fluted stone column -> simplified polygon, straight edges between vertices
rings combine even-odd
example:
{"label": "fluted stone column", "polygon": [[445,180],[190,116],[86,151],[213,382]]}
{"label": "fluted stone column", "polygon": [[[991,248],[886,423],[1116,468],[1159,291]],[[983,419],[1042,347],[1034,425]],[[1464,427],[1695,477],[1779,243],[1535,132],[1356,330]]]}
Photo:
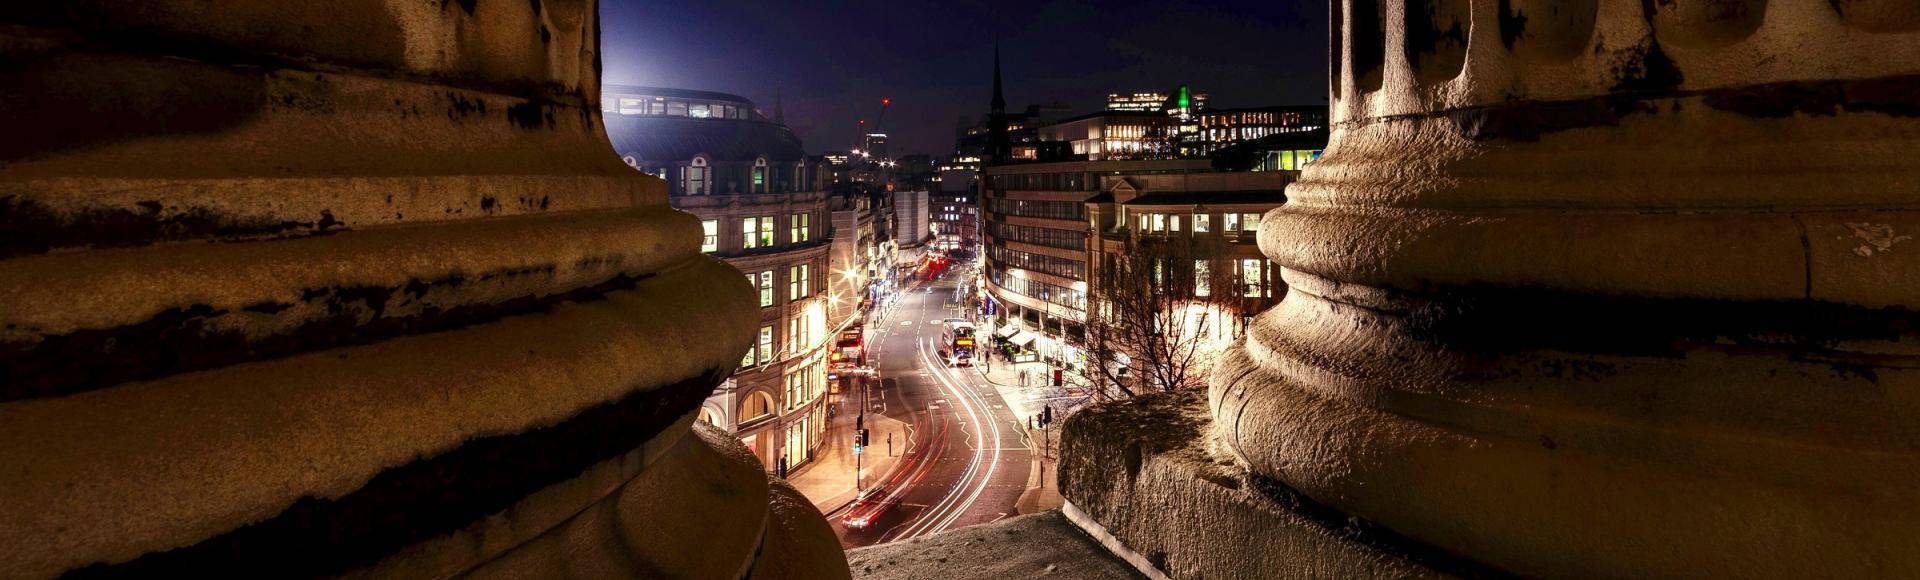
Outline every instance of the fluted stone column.
{"label": "fluted stone column", "polygon": [[628,169],[610,152],[598,113],[597,5],[590,0],[28,1],[0,6],[0,286],[0,571],[0,575],[391,576],[846,577],[845,559],[820,515],[783,482],[770,482],[744,448],[722,432],[692,426],[699,402],[736,366],[759,319],[751,293],[731,268],[698,253],[698,223],[667,206],[665,184]]}
{"label": "fluted stone column", "polygon": [[1665,0],[1656,2],[1518,0],[1334,1],[1331,145],[1262,224],[1261,249],[1284,268],[1291,291],[1229,356],[1211,387],[1212,431],[1253,472],[1354,518],[1496,569],[1543,577],[1884,577],[1920,575],[1920,351],[1915,348],[1920,293],[1920,6],[1894,1]]}

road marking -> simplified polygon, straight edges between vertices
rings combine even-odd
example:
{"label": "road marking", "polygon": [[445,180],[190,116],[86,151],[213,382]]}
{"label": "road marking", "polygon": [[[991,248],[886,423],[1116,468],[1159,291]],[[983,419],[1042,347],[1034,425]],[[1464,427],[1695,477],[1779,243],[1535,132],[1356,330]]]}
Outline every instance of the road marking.
{"label": "road marking", "polygon": [[[985,445],[988,435],[987,430],[973,429],[972,437],[965,442],[974,450],[959,484],[950,489],[942,500],[907,524],[894,539],[905,539],[937,532],[948,528],[970,508],[988,486],[1001,458],[1001,451],[998,447],[989,448]],[[958,395],[965,415],[976,423],[987,402],[969,389],[960,388],[962,383],[951,377],[952,370],[933,375],[936,386],[949,393]],[[923,339],[917,346],[922,368],[934,367],[931,351],[932,342]],[[993,440],[998,443],[1002,435],[997,421],[986,421]],[[991,450],[990,457],[983,456]]]}
{"label": "road marking", "polygon": [[913,321],[909,320],[903,320],[900,325],[903,326],[909,326],[913,324]]}

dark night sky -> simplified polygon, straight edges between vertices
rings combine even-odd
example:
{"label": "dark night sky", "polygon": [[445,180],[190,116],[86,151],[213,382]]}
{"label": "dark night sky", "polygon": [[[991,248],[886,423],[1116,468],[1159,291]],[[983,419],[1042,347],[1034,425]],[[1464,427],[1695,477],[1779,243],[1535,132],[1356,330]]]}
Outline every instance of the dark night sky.
{"label": "dark night sky", "polygon": [[984,114],[990,96],[992,42],[1000,38],[1009,110],[1053,99],[1072,104],[1075,114],[1097,111],[1109,91],[1168,90],[1182,82],[1208,94],[1214,107],[1325,103],[1327,4],[1324,0],[1205,2],[1007,2],[972,0],[937,2],[795,2],[603,0],[603,55],[605,82],[721,91],[746,96],[771,114],[776,87],[783,93],[788,124],[799,133],[809,153],[849,148],[859,118],[873,122],[882,95],[893,98],[885,123],[896,156],[912,153],[950,154],[957,117]]}

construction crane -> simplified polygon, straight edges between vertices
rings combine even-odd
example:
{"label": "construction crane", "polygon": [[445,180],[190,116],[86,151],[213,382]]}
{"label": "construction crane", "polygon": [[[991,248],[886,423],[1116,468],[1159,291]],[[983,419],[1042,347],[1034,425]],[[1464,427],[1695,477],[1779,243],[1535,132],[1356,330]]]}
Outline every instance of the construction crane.
{"label": "construction crane", "polygon": [[881,132],[886,114],[890,108],[891,98],[883,96],[876,118],[872,132],[867,129],[867,123],[866,119],[859,119],[857,127],[857,134],[854,141],[853,150],[856,157],[864,153],[870,155],[872,151],[863,151],[862,148],[866,146],[866,138],[871,133]]}

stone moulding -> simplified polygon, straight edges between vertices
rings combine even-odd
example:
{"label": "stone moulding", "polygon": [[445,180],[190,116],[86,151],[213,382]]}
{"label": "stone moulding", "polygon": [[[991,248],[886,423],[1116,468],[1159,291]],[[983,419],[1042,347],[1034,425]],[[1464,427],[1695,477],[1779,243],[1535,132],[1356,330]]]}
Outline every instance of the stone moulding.
{"label": "stone moulding", "polygon": [[[439,491],[427,482],[464,480],[539,483],[586,467],[559,461],[559,446],[587,454],[580,461],[597,461],[634,446],[698,403],[736,362],[730,353],[747,347],[737,339],[700,354],[647,348],[657,336],[682,336],[707,329],[751,327],[750,308],[718,321],[695,306],[712,303],[710,288],[734,277],[726,266],[698,257],[692,267],[676,269],[600,300],[558,307],[551,313],[509,318],[448,333],[389,339],[378,343],[182,375],[59,399],[22,400],[0,410],[6,424],[6,455],[39,468],[11,476],[0,505],[41,507],[4,516],[5,528],[40,540],[13,544],[48,557],[126,559],[100,549],[77,523],[111,517],[128,526],[107,545],[129,543],[151,533],[145,552],[181,547],[166,540],[199,529],[229,529],[255,520],[267,522],[237,536],[287,539],[284,535],[339,529],[345,516],[422,493],[453,502],[444,518],[485,514],[461,508],[464,486]],[[87,471],[114,464],[149,465],[88,486],[92,499],[70,504],[64,482],[88,481]],[[316,537],[303,541],[245,540],[246,552],[271,553],[259,546],[300,546],[311,557],[341,556]],[[531,429],[519,437],[465,439],[460,433],[514,433]],[[726,285],[725,302],[747,304],[746,291]],[[526,472],[488,473],[497,465],[516,465]],[[204,477],[215,473],[235,474],[210,487]],[[338,538],[342,541],[372,541],[365,532]],[[236,563],[251,561],[227,554],[208,558]],[[379,386],[387,379],[410,386],[396,390]],[[511,487],[483,497],[512,498]],[[582,447],[582,438],[612,447]],[[291,565],[286,556],[259,561]],[[597,412],[609,400],[627,401]],[[335,498],[308,504],[299,498]],[[680,385],[655,391],[645,385]],[[406,522],[397,512],[380,516]],[[348,502],[358,492],[371,499]],[[536,465],[556,470],[542,476]],[[425,501],[417,496],[396,506]]]}
{"label": "stone moulding", "polygon": [[135,2],[25,0],[0,9],[0,121],[14,131],[0,143],[0,457],[0,568],[20,577],[161,575],[334,576],[847,577],[844,559],[816,510],[767,477],[737,441],[692,422],[700,403],[738,363],[758,323],[752,292],[732,268],[697,251],[698,221],[668,208],[665,183],[629,169],[612,153],[599,116],[598,5],[593,0],[463,1],[357,0],[345,2],[156,0]]}
{"label": "stone moulding", "polygon": [[1539,577],[1692,577],[1909,576],[1919,573],[1920,433],[1915,316],[1920,254],[1909,250],[1919,208],[1911,194],[1920,158],[1904,153],[1920,142],[1920,64],[1913,7],[1880,2],[1600,2],[1335,0],[1332,142],[1261,224],[1261,251],[1285,269],[1290,294],[1256,320],[1211,384],[1209,405],[1219,442],[1253,478],[1272,480],[1333,511],[1490,568]]}
{"label": "stone moulding", "polygon": [[[686,215],[663,208],[456,222],[443,228],[374,228],[342,232],[326,238],[287,240],[271,245],[213,244],[117,249],[64,256],[38,256],[0,262],[0,310],[19,312],[0,336],[0,400],[80,390],[236,362],[463,326],[506,315],[551,309],[560,302],[592,298],[637,283],[631,272],[653,272],[691,252],[696,227]],[[129,287],[152,289],[141,293],[121,292]]]}

